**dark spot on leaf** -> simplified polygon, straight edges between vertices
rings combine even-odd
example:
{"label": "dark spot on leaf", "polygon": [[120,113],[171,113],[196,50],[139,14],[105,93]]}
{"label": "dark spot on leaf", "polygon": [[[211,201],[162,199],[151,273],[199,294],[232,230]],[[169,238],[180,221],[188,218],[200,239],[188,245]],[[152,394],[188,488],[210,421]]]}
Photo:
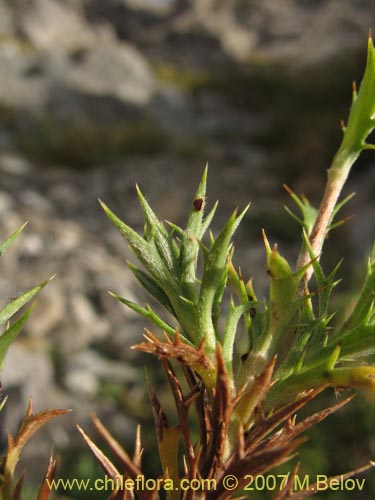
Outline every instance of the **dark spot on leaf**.
{"label": "dark spot on leaf", "polygon": [[193,208],[197,211],[201,211],[203,207],[204,201],[204,199],[202,198],[198,198],[193,201]]}

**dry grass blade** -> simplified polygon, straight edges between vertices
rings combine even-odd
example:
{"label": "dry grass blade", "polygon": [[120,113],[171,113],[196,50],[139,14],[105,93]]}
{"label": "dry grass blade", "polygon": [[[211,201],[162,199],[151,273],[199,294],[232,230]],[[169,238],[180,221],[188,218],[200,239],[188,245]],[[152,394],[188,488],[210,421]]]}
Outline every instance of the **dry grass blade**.
{"label": "dry grass blade", "polygon": [[[0,467],[0,474],[7,478],[13,478],[16,467],[21,455],[23,448],[30,438],[47,422],[57,417],[70,412],[70,410],[55,409],[42,411],[34,415],[32,412],[32,402],[30,398],[28,407],[19,431],[15,438],[8,434],[8,448]],[[7,479],[8,482],[12,479]]]}
{"label": "dry grass blade", "polygon": [[114,465],[102,451],[96,445],[91,439],[83,430],[78,424],[77,428],[80,433],[94,455],[105,472],[114,480],[121,477],[120,473]]}
{"label": "dry grass blade", "polygon": [[22,500],[22,492],[24,481],[25,476],[25,472],[23,472],[16,485],[11,499],[9,500]]}
{"label": "dry grass blade", "polygon": [[188,406],[186,406],[180,383],[169,361],[164,359],[162,362],[173,394],[178,415],[181,432],[184,442],[186,452],[189,464],[189,471],[195,459],[194,449],[191,440],[189,420],[188,414],[189,410]]}
{"label": "dry grass blade", "polygon": [[196,392],[197,394],[194,401],[200,434],[199,443],[200,441],[200,459],[205,458],[209,442],[209,437],[212,431],[210,419],[210,409],[207,403],[206,393],[206,389],[202,381],[198,382],[191,369],[182,363],[183,370],[190,389]]}
{"label": "dry grass blade", "polygon": [[119,460],[124,468],[127,474],[132,478],[142,474],[140,468],[136,467],[127,453],[120,444],[109,432],[100,420],[95,414],[91,414],[91,418],[95,427],[101,436],[112,451]]}
{"label": "dry grass blade", "polygon": [[[80,433],[100,465],[106,473],[114,482],[113,486],[121,486],[122,484],[123,475],[119,472],[115,466],[109,459],[102,451],[91,439],[83,430],[78,424],[77,428]],[[114,488],[112,493],[110,497],[111,499],[117,496],[121,500],[134,500],[134,495],[132,491],[122,490],[122,491],[118,488]],[[151,500],[153,497],[149,494],[152,492],[139,492],[139,500]]]}
{"label": "dry grass blade", "polygon": [[[164,474],[164,478],[170,478],[176,484],[178,484],[179,477],[178,466],[178,448],[181,435],[180,426],[176,427],[172,427],[170,426],[166,415],[162,408],[158,399],[148,378],[147,379],[147,384],[153,412],[160,456]],[[177,492],[173,492],[168,495],[169,500],[180,498]]]}
{"label": "dry grass blade", "polygon": [[[238,480],[238,485],[237,490],[243,489],[248,482],[248,475],[254,476],[261,475],[274,468],[288,461],[293,458],[295,450],[306,440],[301,438],[290,443],[280,446],[263,450],[247,456],[241,460],[232,461],[231,465],[222,471],[221,478],[227,475],[234,475]],[[225,490],[223,482],[219,480],[216,491],[207,493],[206,500],[224,500],[230,498],[234,493]]]}
{"label": "dry grass blade", "polygon": [[147,375],[147,386],[153,414],[158,441],[162,440],[163,436],[163,429],[169,427],[167,416],[163,410],[154,390]]}
{"label": "dry grass blade", "polygon": [[294,419],[289,420],[288,423],[282,430],[275,439],[271,438],[270,443],[277,445],[279,441],[290,440],[313,426],[319,423],[326,418],[335,412],[348,403],[353,399],[354,395],[352,395],[347,398],[341,401],[330,407],[316,413],[306,418],[295,426]]}
{"label": "dry grass blade", "polygon": [[147,341],[133,346],[132,349],[152,354],[161,359],[175,359],[199,374],[203,374],[212,378],[215,372],[215,368],[211,361],[205,353],[204,346],[204,341],[198,349],[181,342],[177,331],[176,333],[174,342],[168,338],[167,342],[162,342],[147,329],[145,337]]}
{"label": "dry grass blade", "polygon": [[41,427],[47,422],[57,417],[65,414],[70,412],[72,410],[66,409],[59,409],[45,410],[33,415],[31,406],[29,406],[28,410],[22,423],[21,428],[16,437],[14,442],[14,446],[21,449],[36,431]]}
{"label": "dry grass blade", "polygon": [[[190,469],[189,471],[186,471],[189,476],[190,480],[200,477],[198,465],[200,461],[202,449],[202,447],[200,447],[196,454],[194,462],[191,464]],[[193,489],[189,489],[183,493],[183,500],[194,500],[196,493]]]}
{"label": "dry grass blade", "polygon": [[142,450],[141,437],[141,426],[137,424],[136,433],[135,444],[134,448],[133,461],[134,466],[138,468],[139,469],[141,469],[142,456],[143,448]]}
{"label": "dry grass blade", "polygon": [[55,476],[57,467],[57,460],[51,454],[44,478],[42,483],[39,489],[37,500],[48,500],[51,490],[50,485]]}
{"label": "dry grass blade", "polygon": [[[370,462],[364,466],[363,466],[352,471],[347,472],[347,473],[334,476],[327,478],[327,488],[328,490],[334,481],[337,486],[337,481],[344,481],[347,479],[364,472],[375,466],[375,462]],[[313,495],[319,492],[319,488],[317,487],[317,483],[313,483],[308,489],[294,492],[292,494],[289,498],[292,500],[301,500],[308,497]]]}
{"label": "dry grass blade", "polygon": [[269,364],[260,376],[254,378],[254,380],[249,388],[239,391],[234,400],[235,408],[235,412],[239,417],[242,426],[246,429],[251,425],[253,418],[254,409],[260,406],[266,396],[271,385],[272,377],[276,361],[276,357],[275,355]]}
{"label": "dry grass blade", "polygon": [[220,472],[224,458],[224,449],[227,439],[228,427],[232,409],[229,381],[221,351],[219,344],[216,351],[217,367],[217,379],[212,410],[212,438],[210,444],[210,451],[205,464],[202,469],[202,477],[216,478],[218,472]]}
{"label": "dry grass blade", "polygon": [[321,387],[314,390],[309,391],[299,399],[283,407],[267,418],[261,418],[253,431],[249,433],[245,440],[246,448],[246,453],[248,454],[258,447],[263,438],[265,437],[277,427],[314,398],[325,388]]}
{"label": "dry grass blade", "polygon": [[298,463],[297,463],[294,468],[291,475],[288,478],[283,487],[276,495],[273,499],[274,500],[290,500],[292,496],[295,478],[297,476],[299,469],[300,464]]}

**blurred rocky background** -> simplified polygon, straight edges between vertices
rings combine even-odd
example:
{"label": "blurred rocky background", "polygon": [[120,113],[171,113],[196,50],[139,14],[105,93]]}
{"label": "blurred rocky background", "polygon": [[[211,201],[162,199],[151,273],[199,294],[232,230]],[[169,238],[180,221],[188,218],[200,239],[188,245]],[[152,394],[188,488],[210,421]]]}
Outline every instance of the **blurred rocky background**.
{"label": "blurred rocky background", "polygon": [[[60,476],[85,477],[98,473],[82,448],[74,422],[90,428],[88,413],[94,409],[121,441],[132,442],[136,421],[143,421],[145,446],[152,445],[151,417],[144,391],[144,364],[156,380],[160,376],[149,358],[136,355],[128,347],[141,339],[145,322],[110,298],[107,289],[144,304],[147,299],[129,274],[124,261],[130,256],[122,239],[100,210],[96,199],[102,198],[118,215],[141,231],[143,226],[134,187],[137,181],[160,217],[183,223],[205,163],[209,162],[208,204],[221,199],[214,228],[218,228],[234,207],[254,202],[236,240],[236,260],[247,277],[254,276],[255,286],[266,294],[265,259],[259,231],[263,226],[272,242],[278,241],[281,252],[295,260],[299,245],[299,227],[283,212],[282,206],[289,201],[281,186],[285,182],[298,193],[304,192],[316,205],[319,201],[327,167],[341,139],[340,120],[346,117],[350,105],[352,80],[359,82],[364,68],[368,29],[374,26],[374,0],[0,0],[0,228],[2,241],[28,219],[30,224],[1,261],[0,300],[2,306],[17,294],[56,273],[56,277],[40,295],[36,309],[17,343],[11,349],[2,376],[3,389],[10,397],[2,418],[3,428],[16,429],[31,393],[36,410],[53,406],[74,408],[74,414],[43,430],[36,445],[26,448],[30,479],[37,479],[42,459],[46,460],[52,444],[63,454]],[[374,235],[374,158],[364,154],[351,176],[348,189],[358,194],[342,214],[356,216],[335,234],[335,242],[323,257],[329,267],[344,255],[342,303],[356,286]],[[310,458],[318,473],[337,473],[364,462],[375,448],[373,434],[367,443],[357,442],[357,431],[347,424],[354,419],[370,426],[371,417],[363,409],[361,401],[348,412],[338,439],[343,441],[344,459],[327,437],[319,449],[312,443],[307,454],[321,457],[320,465]],[[87,498],[84,492],[66,492],[64,498]]]}

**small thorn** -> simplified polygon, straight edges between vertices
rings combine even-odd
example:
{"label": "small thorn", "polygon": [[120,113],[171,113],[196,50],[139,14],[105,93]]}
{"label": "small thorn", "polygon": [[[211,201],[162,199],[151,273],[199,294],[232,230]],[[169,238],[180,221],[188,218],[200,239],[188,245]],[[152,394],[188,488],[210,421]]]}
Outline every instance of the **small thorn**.
{"label": "small thorn", "polygon": [[244,281],[241,269],[241,267],[239,267],[238,270],[238,274],[240,281]]}
{"label": "small thorn", "polygon": [[203,353],[205,352],[206,336],[204,336],[201,341],[198,347],[198,351]]}
{"label": "small thorn", "polygon": [[175,345],[179,345],[177,344],[181,343],[180,338],[180,334],[178,329],[176,329],[175,332],[175,337],[174,342],[175,340]]}
{"label": "small thorn", "polygon": [[283,184],[283,187],[287,193],[291,196],[294,194],[292,190],[291,190],[287,184]]}
{"label": "small thorn", "polygon": [[168,344],[173,345],[173,343],[168,334],[163,329],[163,334]]}
{"label": "small thorn", "polygon": [[29,417],[32,416],[33,412],[33,408],[32,397],[30,396],[27,409],[27,412],[26,412]]}
{"label": "small thorn", "polygon": [[357,88],[356,83],[354,80],[352,83],[352,101],[354,102],[356,100],[357,96]]}

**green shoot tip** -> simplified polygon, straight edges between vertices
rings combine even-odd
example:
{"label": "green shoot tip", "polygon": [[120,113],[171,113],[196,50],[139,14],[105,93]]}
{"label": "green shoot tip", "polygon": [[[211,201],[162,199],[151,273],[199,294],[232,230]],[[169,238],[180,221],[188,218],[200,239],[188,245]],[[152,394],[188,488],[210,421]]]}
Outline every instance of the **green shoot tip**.
{"label": "green shoot tip", "polygon": [[264,229],[262,227],[262,236],[266,249],[267,254],[271,253],[271,247],[268,240]]}
{"label": "green shoot tip", "polygon": [[98,198],[98,201],[101,206],[105,212],[106,211],[108,210],[108,207],[101,198]]}

